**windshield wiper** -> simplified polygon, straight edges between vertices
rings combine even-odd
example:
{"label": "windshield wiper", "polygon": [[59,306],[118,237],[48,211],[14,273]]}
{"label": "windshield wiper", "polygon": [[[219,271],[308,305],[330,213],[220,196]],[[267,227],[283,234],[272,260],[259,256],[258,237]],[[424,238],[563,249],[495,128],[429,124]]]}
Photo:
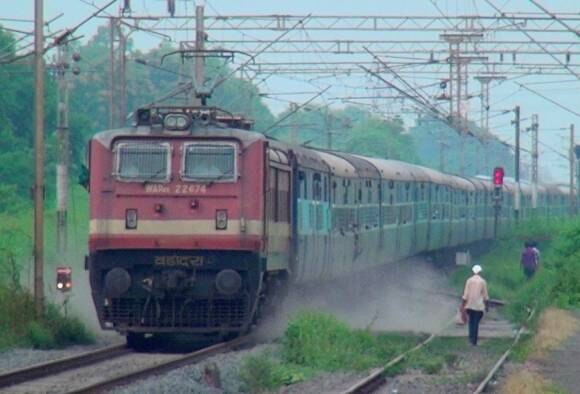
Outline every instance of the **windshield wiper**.
{"label": "windshield wiper", "polygon": [[208,187],[210,186],[217,181],[218,181],[227,177],[233,175],[233,172],[231,171],[220,174],[219,176],[218,176],[212,179],[206,184]]}
{"label": "windshield wiper", "polygon": [[146,179],[141,182],[145,185],[148,183],[149,183],[161,173],[166,171],[166,169],[162,167],[158,171],[151,175]]}

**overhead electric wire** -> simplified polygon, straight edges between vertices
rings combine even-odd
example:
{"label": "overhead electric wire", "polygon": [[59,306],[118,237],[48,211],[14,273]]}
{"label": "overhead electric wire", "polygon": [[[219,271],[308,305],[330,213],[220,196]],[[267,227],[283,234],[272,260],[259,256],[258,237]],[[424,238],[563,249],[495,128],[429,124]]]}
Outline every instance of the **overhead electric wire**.
{"label": "overhead electric wire", "polygon": [[280,119],[275,122],[270,126],[263,131],[263,135],[268,135],[268,132],[282,122],[313,101],[317,98],[322,95],[328,90],[329,90],[331,86],[328,86],[322,91],[318,93],[302,104],[298,106]]}
{"label": "overhead electric wire", "polygon": [[548,10],[533,0],[528,0],[534,5],[548,15],[554,20],[571,32],[575,34],[577,38],[580,38],[580,31],[576,30],[563,21],[559,19],[556,15],[552,13]]}
{"label": "overhead electric wire", "polygon": [[567,107],[548,97],[538,92],[519,83],[515,83],[521,87],[522,88],[527,90],[532,93],[550,102],[560,108],[578,117],[580,117],[580,113],[573,110]]}
{"label": "overhead electric wire", "polygon": [[[528,37],[528,39],[538,46],[543,51],[551,57],[558,63],[567,70],[573,75],[580,80],[580,76],[566,64],[564,63],[553,54],[545,48],[545,46],[536,41],[528,32],[517,24],[513,25],[522,33]],[[503,12],[493,4],[491,0],[484,0],[499,13],[502,18],[506,14]]]}

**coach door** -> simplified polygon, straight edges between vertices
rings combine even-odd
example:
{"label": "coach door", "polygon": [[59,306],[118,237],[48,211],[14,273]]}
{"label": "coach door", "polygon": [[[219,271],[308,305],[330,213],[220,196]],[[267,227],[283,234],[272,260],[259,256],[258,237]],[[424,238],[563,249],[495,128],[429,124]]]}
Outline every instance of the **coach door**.
{"label": "coach door", "polygon": [[285,152],[270,150],[268,168],[268,173],[266,197],[267,204],[266,211],[267,216],[266,223],[268,270],[288,270],[290,267],[290,250],[291,228],[290,224],[291,212],[291,202],[290,198],[291,184],[291,171]]}

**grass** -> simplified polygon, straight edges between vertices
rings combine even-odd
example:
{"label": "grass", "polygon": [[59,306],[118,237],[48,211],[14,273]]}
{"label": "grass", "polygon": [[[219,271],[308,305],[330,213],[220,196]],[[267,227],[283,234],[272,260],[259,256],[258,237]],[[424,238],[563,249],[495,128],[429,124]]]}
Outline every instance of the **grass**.
{"label": "grass", "polygon": [[322,372],[353,371],[362,371],[383,365],[400,353],[414,346],[420,338],[408,335],[384,334],[376,335],[367,330],[357,330],[353,329],[329,314],[306,311],[298,314],[290,321],[281,341],[281,348],[279,354],[264,353],[249,357],[244,362],[240,372],[245,391],[262,392],[302,381]]}
{"label": "grass", "polygon": [[[554,304],[564,307],[580,307],[580,221],[541,221],[529,223],[514,230],[511,235],[497,242],[488,254],[482,257],[480,263],[484,269],[482,275],[487,281],[490,297],[500,299],[509,303],[505,310],[508,318],[517,323],[525,321],[531,308],[536,308],[537,316],[547,305]],[[542,255],[540,267],[532,280],[527,280],[521,270],[519,260],[524,241],[531,239],[538,240]],[[453,274],[451,280],[453,285],[460,294],[465,280],[471,274],[469,267],[459,267]]]}
{"label": "grass", "polygon": [[[89,343],[94,339],[79,320],[72,317],[64,317],[58,309],[49,303],[46,308],[46,317],[40,321],[35,321],[32,297],[26,289],[32,287],[33,256],[32,251],[33,214],[31,206],[23,204],[20,210],[9,213],[0,213],[0,286],[0,349],[18,346],[29,346],[37,348],[48,348],[61,347],[78,343]],[[88,233],[88,200],[86,192],[76,185],[71,188],[70,194],[68,235],[70,250],[66,256],[58,256],[56,252],[56,212],[49,205],[45,212],[44,232],[45,266],[45,296],[49,301],[54,290],[52,282],[55,277],[54,271],[58,265],[70,265],[75,270],[82,269],[83,257],[86,252],[86,241]]]}
{"label": "grass", "polygon": [[[445,368],[453,368],[459,363],[461,358],[472,349],[464,337],[438,337],[417,351],[411,354],[401,363],[394,366],[387,371],[388,375],[393,376],[402,373],[408,369],[420,370],[424,373],[433,375],[439,373]],[[490,354],[495,356],[504,352],[511,342],[511,339],[494,339],[484,340],[478,348],[478,352]]]}
{"label": "grass", "polygon": [[0,351],[8,348],[17,346],[44,349],[60,348],[75,344],[89,344],[94,342],[94,337],[78,319],[68,316],[63,316],[60,310],[52,304],[47,305],[44,319],[40,320],[35,319],[33,299],[29,292],[21,288],[11,288],[3,286],[0,289],[0,327]]}

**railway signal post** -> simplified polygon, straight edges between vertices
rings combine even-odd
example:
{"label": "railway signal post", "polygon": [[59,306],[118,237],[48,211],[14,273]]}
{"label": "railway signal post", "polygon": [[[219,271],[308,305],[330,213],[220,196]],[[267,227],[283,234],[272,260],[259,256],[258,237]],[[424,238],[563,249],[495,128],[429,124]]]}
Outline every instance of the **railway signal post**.
{"label": "railway signal post", "polygon": [[502,190],[503,186],[504,171],[503,167],[494,167],[493,177],[494,191],[493,197],[494,203],[494,228],[493,232],[494,236],[494,239],[497,238],[498,226],[499,215],[501,211]]}

